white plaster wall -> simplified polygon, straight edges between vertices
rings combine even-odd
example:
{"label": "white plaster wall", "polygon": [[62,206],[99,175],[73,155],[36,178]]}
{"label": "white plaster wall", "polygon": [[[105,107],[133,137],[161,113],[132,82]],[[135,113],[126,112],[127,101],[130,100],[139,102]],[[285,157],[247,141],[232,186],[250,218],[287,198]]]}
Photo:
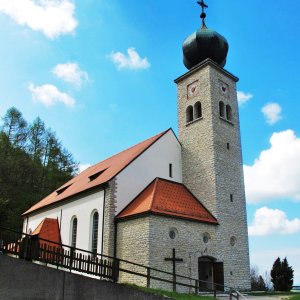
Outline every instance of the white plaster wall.
{"label": "white plaster wall", "polygon": [[[178,182],[182,182],[181,155],[181,147],[173,132],[170,130],[119,174],[116,178],[117,183],[116,202],[116,212],[117,214],[129,204],[145,187],[157,177],[160,177]],[[173,178],[169,178],[169,163],[173,164]]]}
{"label": "white plaster wall", "polygon": [[[44,218],[58,218],[59,223],[61,217],[61,236],[63,244],[70,245],[71,241],[70,233],[71,231],[71,220],[73,216],[76,216],[78,221],[77,228],[77,240],[76,247],[79,248],[90,251],[91,249],[91,215],[96,209],[99,214],[98,237],[98,253],[102,253],[102,238],[103,216],[104,191],[99,191],[81,198],[46,211],[35,215],[29,216],[27,228],[34,230]],[[26,217],[24,223],[24,230],[26,227]]]}

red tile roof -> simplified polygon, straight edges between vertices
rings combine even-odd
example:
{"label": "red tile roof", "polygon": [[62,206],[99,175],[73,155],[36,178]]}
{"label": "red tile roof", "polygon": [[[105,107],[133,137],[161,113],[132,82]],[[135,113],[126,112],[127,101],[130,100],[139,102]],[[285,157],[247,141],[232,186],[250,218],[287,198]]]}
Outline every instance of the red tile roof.
{"label": "red tile roof", "polygon": [[51,241],[57,243],[61,243],[60,233],[58,220],[57,219],[45,218],[38,226],[33,232],[32,235],[38,235],[38,239],[39,238]]}
{"label": "red tile roof", "polygon": [[147,213],[150,213],[166,215],[174,217],[178,217],[213,224],[218,224],[217,220],[197,199],[183,184],[157,178],[143,191],[122,211],[118,214],[117,219],[122,219]]}
{"label": "red tile roof", "polygon": [[106,183],[112,179],[148,148],[171,129],[165,131],[142,142],[107,159],[95,165],[90,167],[75,177],[58,189],[33,206],[22,215],[26,215],[45,207],[54,204],[83,192],[89,190]]}

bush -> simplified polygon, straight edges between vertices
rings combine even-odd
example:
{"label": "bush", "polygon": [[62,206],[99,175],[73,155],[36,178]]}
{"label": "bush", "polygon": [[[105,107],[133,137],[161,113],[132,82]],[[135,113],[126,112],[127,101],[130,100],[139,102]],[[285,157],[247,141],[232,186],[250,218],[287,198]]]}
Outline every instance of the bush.
{"label": "bush", "polygon": [[251,270],[251,290],[254,291],[266,291],[267,289],[265,281],[261,275],[259,275],[258,268],[256,267],[252,267]]}

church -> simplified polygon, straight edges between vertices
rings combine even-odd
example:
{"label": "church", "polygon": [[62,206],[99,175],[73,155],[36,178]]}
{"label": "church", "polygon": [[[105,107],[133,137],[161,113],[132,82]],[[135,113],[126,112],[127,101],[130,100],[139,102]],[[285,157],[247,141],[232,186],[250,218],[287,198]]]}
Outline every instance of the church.
{"label": "church", "polygon": [[[178,137],[171,128],[164,131],[89,168],[78,175],[33,206],[23,214],[24,222],[23,231],[33,235],[43,233],[43,237],[66,245],[138,263],[146,266],[172,272],[172,263],[166,260],[176,249],[176,256],[181,258],[175,267],[178,274],[243,290],[250,290],[250,274],[246,208],[242,161],[242,154],[236,85],[238,78],[224,69],[229,46],[226,39],[216,31],[208,29],[205,23],[206,14],[203,10],[207,7],[202,0],[199,4],[202,8],[202,27],[186,38],[183,44],[183,61],[188,71],[175,80],[178,93]],[[120,282],[130,282],[139,285],[146,285],[145,279],[125,274],[120,277]],[[170,283],[154,282],[150,286],[170,289]]]}

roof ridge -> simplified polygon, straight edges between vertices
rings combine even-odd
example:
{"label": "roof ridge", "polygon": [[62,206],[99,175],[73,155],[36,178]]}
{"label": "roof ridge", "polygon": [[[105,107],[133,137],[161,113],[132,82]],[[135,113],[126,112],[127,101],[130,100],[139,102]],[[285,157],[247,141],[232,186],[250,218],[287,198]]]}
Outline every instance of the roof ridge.
{"label": "roof ridge", "polygon": [[[123,219],[130,218],[134,216],[144,215],[146,213],[156,213],[176,217],[180,217],[186,219],[191,219],[216,225],[219,223],[214,216],[202,203],[183,183],[161,178],[155,178],[148,186],[125,207],[116,217],[116,219]],[[146,201],[149,196],[152,200],[150,208],[146,209],[141,206],[135,208],[135,203],[142,203]],[[150,188],[153,189],[148,196],[146,191]]]}
{"label": "roof ridge", "polygon": [[89,169],[98,165],[99,164],[103,163],[108,160],[125,152],[130,150],[135,147],[144,143],[152,139],[157,138],[162,136],[170,130],[172,129],[170,128],[168,129],[163,131],[153,136],[138,143],[131,146],[130,147],[123,150],[113,155],[108,157],[101,161],[93,165],[88,168]]}
{"label": "roof ridge", "polygon": [[[25,212],[24,211],[23,216],[61,201],[73,197],[82,192],[87,191],[110,181],[126,168],[130,164],[162,138],[162,137],[173,129],[169,128],[124,150],[95,164],[84,171],[78,174],[60,187],[44,198],[35,204]],[[92,184],[90,180],[87,182],[89,176],[105,169],[107,171],[103,172],[106,176],[99,180],[95,180]],[[58,194],[57,191],[61,190],[64,189],[63,193]]]}
{"label": "roof ridge", "polygon": [[159,178],[155,178],[154,186],[153,189],[153,193],[151,206],[150,210],[154,208],[154,205],[156,197],[157,191],[157,187],[159,182]]}

